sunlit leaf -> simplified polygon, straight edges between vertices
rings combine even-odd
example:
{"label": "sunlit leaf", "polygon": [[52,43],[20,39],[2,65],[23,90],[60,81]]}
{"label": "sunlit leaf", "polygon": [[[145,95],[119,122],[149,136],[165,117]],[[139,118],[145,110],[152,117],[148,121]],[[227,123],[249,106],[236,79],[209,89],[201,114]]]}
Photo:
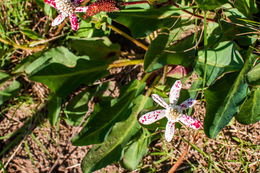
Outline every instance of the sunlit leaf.
{"label": "sunlit leaf", "polygon": [[90,61],[83,59],[77,60],[77,64],[74,68],[70,68],[62,64],[58,63],[52,63],[47,65],[42,68],[37,69],[35,73],[34,73],[30,76],[30,80],[40,82],[46,85],[53,91],[57,94],[57,96],[63,97],[70,93],[70,92],[81,84],[88,84],[93,82],[103,77],[107,74],[107,68],[104,63],[100,62],[96,62]]}
{"label": "sunlit leaf", "polygon": [[195,0],[195,1],[201,9],[206,10],[211,10],[215,9],[220,6],[226,3],[228,3],[228,0]]}
{"label": "sunlit leaf", "polygon": [[140,95],[134,102],[134,106],[132,108],[132,112],[130,116],[126,119],[116,123],[112,129],[110,133],[106,139],[102,144],[94,145],[91,150],[87,153],[82,162],[81,166],[84,173],[89,173],[102,168],[112,163],[118,162],[123,156],[123,151],[125,146],[131,138],[134,135],[138,132],[141,127],[138,122],[136,118],[137,116],[143,108],[148,98],[149,97]]}
{"label": "sunlit leaf", "polygon": [[204,120],[204,130],[207,136],[211,138],[215,138],[221,130],[221,129],[225,127],[239,110],[239,107],[246,97],[248,88],[247,84],[245,82],[245,73],[249,70],[249,66],[252,60],[250,55],[244,55],[246,58],[245,64],[240,72],[229,73],[224,75],[225,76],[218,80],[205,91],[205,96],[206,102],[207,107],[206,116]]}
{"label": "sunlit leaf", "polygon": [[[222,42],[218,44],[215,48],[208,49],[207,52],[207,58],[206,77],[206,81],[207,85],[209,85],[213,83],[216,79],[222,75],[227,72],[240,70],[243,66],[243,60],[240,54],[237,50],[234,42],[228,41],[224,42]],[[198,58],[195,67],[196,72],[203,78],[204,72],[205,51],[201,50],[198,54]]]}
{"label": "sunlit leaf", "polygon": [[80,145],[80,146],[84,145],[95,144],[103,142],[105,138],[108,134],[112,127],[116,122],[122,121],[128,117],[131,113],[131,108],[130,104],[131,104],[135,96],[138,89],[141,85],[139,82],[135,81],[128,87],[132,89],[130,90],[129,90],[123,94],[123,95],[118,98],[115,104],[106,105],[105,107],[101,107],[101,110],[90,119],[88,123],[81,131],[77,136],[72,139],[73,146],[74,145]]}
{"label": "sunlit leaf", "polygon": [[241,106],[240,108],[240,112],[237,114],[235,118],[241,123],[244,124],[250,124],[258,122],[260,119],[260,88],[256,88],[256,89],[252,91]]}
{"label": "sunlit leaf", "polygon": [[255,85],[253,86],[260,85],[260,63],[258,64],[249,71],[246,76],[247,83],[250,85]]}

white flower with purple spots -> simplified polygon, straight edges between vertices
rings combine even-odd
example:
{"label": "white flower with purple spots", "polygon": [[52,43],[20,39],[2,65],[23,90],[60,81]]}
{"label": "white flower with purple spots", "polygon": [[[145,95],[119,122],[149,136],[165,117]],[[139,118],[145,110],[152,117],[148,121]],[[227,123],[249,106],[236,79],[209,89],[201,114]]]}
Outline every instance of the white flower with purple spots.
{"label": "white flower with purple spots", "polygon": [[165,109],[156,110],[151,112],[149,112],[143,115],[139,118],[139,122],[146,125],[154,123],[154,122],[163,118],[166,117],[168,120],[166,127],[165,136],[166,139],[169,143],[172,139],[174,134],[175,126],[175,122],[179,121],[186,125],[186,126],[190,127],[194,129],[198,129],[202,126],[201,122],[191,117],[184,114],[183,115],[183,110],[187,109],[193,106],[196,102],[196,100],[192,98],[189,98],[179,105],[177,105],[177,103],[182,85],[180,80],[177,80],[172,87],[170,91],[169,98],[170,105],[169,103],[169,105],[165,102],[163,98],[156,94],[152,94],[152,96],[153,100],[161,106],[165,108]]}
{"label": "white flower with purple spots", "polygon": [[86,12],[88,9],[88,7],[78,7],[79,5],[83,0],[74,0],[72,3],[71,0],[44,0],[47,4],[57,9],[60,13],[54,20],[53,19],[52,26],[60,25],[58,24],[62,23],[68,16],[70,19],[72,30],[73,30],[77,31],[79,27],[79,24],[75,13],[78,12]]}

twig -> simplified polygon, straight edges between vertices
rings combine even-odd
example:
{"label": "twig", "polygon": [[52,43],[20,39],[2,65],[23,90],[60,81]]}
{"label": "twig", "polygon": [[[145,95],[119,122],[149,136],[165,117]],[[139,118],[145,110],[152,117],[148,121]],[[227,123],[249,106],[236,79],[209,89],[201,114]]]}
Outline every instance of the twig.
{"label": "twig", "polygon": [[[173,5],[180,9],[184,12],[195,17],[200,19],[204,19],[204,17],[199,15],[194,14],[186,10],[181,8],[179,5],[174,2],[172,2]],[[205,20],[216,23],[218,22],[213,19],[208,18]]]}
{"label": "twig", "polygon": [[[179,166],[180,166],[183,161],[185,157],[189,151],[191,147],[187,142],[187,145],[184,152],[183,153],[177,161],[169,171],[168,173],[174,173]],[[193,137],[193,139],[192,143],[196,142],[199,138],[200,134],[199,131],[194,139]]]}
{"label": "twig", "polygon": [[138,46],[142,48],[147,51],[148,49],[148,47],[143,44],[135,39],[124,32],[117,28],[112,25],[111,26],[108,22],[107,25],[107,26],[121,35],[128,39],[134,43]]}
{"label": "twig", "polygon": [[122,67],[130,65],[143,65],[144,61],[145,60],[126,60],[128,61],[116,62],[115,62],[109,65],[108,68],[109,69],[118,67]]}

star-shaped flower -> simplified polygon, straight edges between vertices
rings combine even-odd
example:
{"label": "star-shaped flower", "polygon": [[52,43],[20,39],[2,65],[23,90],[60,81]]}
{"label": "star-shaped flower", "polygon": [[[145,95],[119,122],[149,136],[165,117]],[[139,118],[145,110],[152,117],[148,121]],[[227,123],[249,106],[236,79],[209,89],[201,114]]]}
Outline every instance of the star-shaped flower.
{"label": "star-shaped flower", "polygon": [[182,85],[180,80],[177,80],[172,87],[170,91],[169,98],[170,105],[169,103],[169,105],[165,102],[163,98],[156,94],[152,94],[152,99],[156,102],[161,106],[165,108],[165,109],[156,110],[151,112],[149,112],[143,115],[139,118],[139,122],[146,125],[149,124],[154,123],[154,122],[163,118],[166,117],[168,120],[166,127],[165,136],[166,139],[169,143],[172,139],[174,134],[175,126],[175,122],[180,121],[184,124],[194,129],[198,129],[202,126],[201,122],[191,117],[184,114],[183,115],[183,110],[187,109],[193,106],[196,102],[196,100],[192,98],[189,98],[179,105],[176,105],[179,98],[179,96]]}
{"label": "star-shaped flower", "polygon": [[53,21],[52,24],[52,26],[54,26],[58,25],[65,20],[65,18],[69,16],[72,28],[72,30],[73,30],[77,31],[79,27],[79,24],[75,13],[80,12],[87,12],[88,8],[89,7],[78,7],[79,5],[83,0],[74,0],[72,3],[71,0],[44,0],[47,4],[57,9],[60,13]]}

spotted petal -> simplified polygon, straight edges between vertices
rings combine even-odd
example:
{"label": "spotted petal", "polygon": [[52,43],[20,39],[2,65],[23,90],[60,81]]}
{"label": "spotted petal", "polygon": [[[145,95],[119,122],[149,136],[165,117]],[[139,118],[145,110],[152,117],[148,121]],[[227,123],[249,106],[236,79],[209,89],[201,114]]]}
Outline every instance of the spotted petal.
{"label": "spotted petal", "polygon": [[165,137],[168,142],[170,142],[172,139],[174,134],[175,126],[175,122],[169,121],[168,121],[166,126]]}
{"label": "spotted petal", "polygon": [[53,26],[54,26],[58,25],[64,21],[67,16],[65,13],[61,13],[53,20],[52,25]]}
{"label": "spotted petal", "polygon": [[149,112],[143,115],[139,118],[139,122],[146,125],[149,124],[151,124],[157,121],[158,120],[163,119],[161,118],[165,117],[165,110],[163,109],[159,110],[157,110]]}
{"label": "spotted petal", "polygon": [[56,8],[56,4],[55,0],[44,0],[45,3],[55,8]]}
{"label": "spotted petal", "polygon": [[89,7],[85,6],[83,7],[77,7],[75,10],[75,12],[87,12],[88,8]]}
{"label": "spotted petal", "polygon": [[186,100],[180,104],[180,105],[182,109],[183,110],[193,107],[194,105],[197,101],[195,99],[191,98],[190,98]]}
{"label": "spotted petal", "polygon": [[171,88],[169,96],[169,102],[172,104],[177,104],[177,102],[179,98],[180,92],[182,85],[182,84],[180,80],[177,80],[173,85]]}
{"label": "spotted petal", "polygon": [[152,94],[152,99],[161,106],[165,108],[169,107],[168,106],[168,105],[164,100],[163,98],[156,94]]}
{"label": "spotted petal", "polygon": [[77,31],[79,27],[79,22],[78,24],[77,16],[75,14],[71,14],[69,17],[70,19],[72,30],[73,30]]}
{"label": "spotted petal", "polygon": [[192,117],[186,115],[182,115],[179,119],[182,123],[189,127],[193,128],[194,129],[200,129],[202,126],[201,122]]}

